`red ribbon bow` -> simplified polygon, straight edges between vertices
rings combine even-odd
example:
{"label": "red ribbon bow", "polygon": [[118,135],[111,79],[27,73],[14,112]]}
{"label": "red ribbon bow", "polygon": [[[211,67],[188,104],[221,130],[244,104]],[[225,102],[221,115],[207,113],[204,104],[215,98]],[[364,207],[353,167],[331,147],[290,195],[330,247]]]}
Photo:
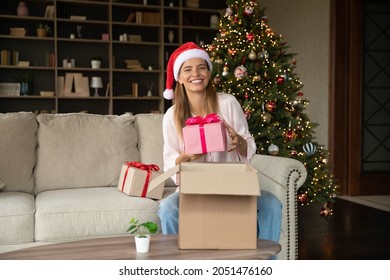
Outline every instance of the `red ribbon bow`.
{"label": "red ribbon bow", "polygon": [[147,165],[139,162],[131,161],[133,162],[126,162],[127,168],[124,177],[122,187],[122,191],[123,191],[127,176],[129,167],[132,167],[147,171],[147,176],[146,176],[144,185],[141,197],[145,197],[147,192],[148,186],[149,183],[151,179],[152,171],[159,171],[159,167],[157,165],[151,164]]}
{"label": "red ribbon bow", "polygon": [[210,114],[204,117],[197,116],[189,118],[186,121],[186,125],[190,126],[191,125],[199,125],[200,138],[202,149],[202,153],[207,153],[207,149],[206,140],[204,129],[204,124],[208,124],[218,122],[221,120],[217,114]]}
{"label": "red ribbon bow", "polygon": [[186,125],[195,125],[199,124],[200,125],[217,122],[221,120],[217,114],[210,114],[204,117],[197,116],[189,118],[186,121]]}
{"label": "red ribbon bow", "polygon": [[148,165],[138,162],[133,161],[131,162],[126,162],[126,165],[130,167],[134,167],[142,170],[153,171],[159,171],[159,167],[157,165],[153,164]]}

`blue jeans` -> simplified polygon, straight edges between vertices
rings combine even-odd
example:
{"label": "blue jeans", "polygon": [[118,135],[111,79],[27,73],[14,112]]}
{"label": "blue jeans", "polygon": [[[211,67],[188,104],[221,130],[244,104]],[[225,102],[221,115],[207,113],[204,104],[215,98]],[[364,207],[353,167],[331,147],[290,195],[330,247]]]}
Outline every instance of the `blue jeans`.
{"label": "blue jeans", "polygon": [[[270,240],[279,243],[280,232],[281,228],[282,206],[281,202],[272,193],[265,191],[261,191],[261,196],[258,197],[257,202],[257,207],[258,211],[257,216],[258,238]],[[164,199],[160,204],[158,212],[161,221],[162,233],[165,234],[178,234],[178,212],[179,192],[175,192]]]}

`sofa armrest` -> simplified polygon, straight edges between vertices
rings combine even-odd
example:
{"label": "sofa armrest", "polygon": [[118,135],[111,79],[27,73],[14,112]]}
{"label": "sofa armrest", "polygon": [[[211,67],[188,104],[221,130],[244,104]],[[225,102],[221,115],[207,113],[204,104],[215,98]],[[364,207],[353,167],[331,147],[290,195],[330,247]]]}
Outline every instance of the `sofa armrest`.
{"label": "sofa armrest", "polygon": [[305,182],[307,175],[306,169],[300,161],[289,158],[256,154],[252,159],[250,163],[254,168],[258,170],[258,174],[261,190],[269,191],[273,194],[281,201],[283,206],[282,213],[282,225],[280,241],[282,248],[281,252],[277,255],[278,259],[297,259],[298,255],[298,228],[297,209],[298,205],[296,197],[297,191],[303,184]]}

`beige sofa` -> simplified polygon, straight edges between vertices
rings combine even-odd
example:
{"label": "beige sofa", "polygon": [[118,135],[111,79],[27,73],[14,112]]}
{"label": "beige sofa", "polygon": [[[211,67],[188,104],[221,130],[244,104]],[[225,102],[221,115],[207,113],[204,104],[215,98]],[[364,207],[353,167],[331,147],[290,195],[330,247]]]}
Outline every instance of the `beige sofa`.
{"label": "beige sofa", "polygon": [[[54,242],[106,236],[126,235],[126,229],[131,218],[135,217],[141,220],[149,220],[159,223],[157,213],[159,202],[151,199],[128,196],[118,191],[117,186],[121,166],[127,161],[138,161],[149,164],[153,163],[162,167],[162,115],[150,114],[111,116],[84,114],[49,114],[37,115],[27,112],[0,114],[0,253],[21,248]],[[261,188],[268,190],[277,195],[283,204],[283,216],[281,238],[282,251],[278,255],[278,259],[295,259],[297,255],[297,214],[296,191],[303,183],[306,177],[306,171],[303,164],[295,160],[272,156],[256,155],[251,163],[258,171]],[[172,182],[167,182],[164,193],[165,197],[175,189]]]}

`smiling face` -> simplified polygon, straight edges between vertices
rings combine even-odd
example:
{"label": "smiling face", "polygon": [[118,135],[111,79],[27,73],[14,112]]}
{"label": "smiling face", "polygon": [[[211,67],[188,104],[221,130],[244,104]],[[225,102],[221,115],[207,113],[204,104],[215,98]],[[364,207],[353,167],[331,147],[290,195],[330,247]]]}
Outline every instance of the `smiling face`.
{"label": "smiling face", "polygon": [[211,73],[205,60],[201,58],[192,58],[183,63],[179,72],[178,82],[184,85],[187,93],[196,92],[204,92],[208,84],[211,77]]}

